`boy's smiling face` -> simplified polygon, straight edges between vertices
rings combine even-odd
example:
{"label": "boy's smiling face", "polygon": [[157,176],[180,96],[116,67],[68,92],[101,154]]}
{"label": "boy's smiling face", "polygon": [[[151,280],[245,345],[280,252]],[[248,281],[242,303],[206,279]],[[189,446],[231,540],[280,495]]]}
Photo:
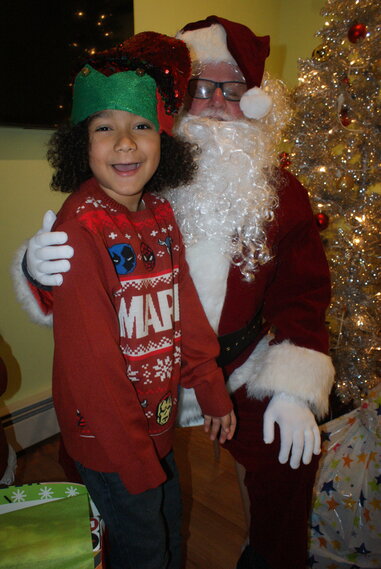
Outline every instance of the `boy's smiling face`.
{"label": "boy's smiling face", "polygon": [[89,123],[89,166],[100,186],[107,195],[132,211],[136,211],[145,185],[154,174],[159,164],[160,158],[160,136],[152,122],[137,115],[122,110],[106,110],[92,116]]}

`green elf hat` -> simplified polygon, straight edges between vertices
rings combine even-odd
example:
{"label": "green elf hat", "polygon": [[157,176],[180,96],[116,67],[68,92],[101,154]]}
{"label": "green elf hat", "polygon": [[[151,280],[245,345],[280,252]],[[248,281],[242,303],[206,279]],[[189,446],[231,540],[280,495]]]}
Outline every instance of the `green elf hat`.
{"label": "green elf hat", "polygon": [[128,111],[150,120],[160,132],[164,131],[171,134],[174,117],[182,104],[191,70],[190,58],[188,49],[183,41],[154,32],[143,32],[130,38],[115,48],[97,54],[90,59],[77,75],[74,84],[71,121],[76,124],[97,112],[108,109]]}
{"label": "green elf hat", "polygon": [[153,78],[139,70],[118,72],[108,77],[87,64],[82,69],[75,79],[74,88],[72,114],[72,122],[76,124],[93,114],[105,109],[123,110],[139,115],[151,121],[159,131],[159,124],[157,115],[156,84]]}

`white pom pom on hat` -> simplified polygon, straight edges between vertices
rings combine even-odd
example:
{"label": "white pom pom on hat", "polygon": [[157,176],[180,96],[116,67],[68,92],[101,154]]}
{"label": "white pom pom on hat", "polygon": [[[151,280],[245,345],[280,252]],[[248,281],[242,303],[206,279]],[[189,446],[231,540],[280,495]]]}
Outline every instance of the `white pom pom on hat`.
{"label": "white pom pom on hat", "polygon": [[270,111],[272,107],[272,99],[266,92],[261,89],[257,87],[253,87],[253,88],[244,93],[240,101],[240,107],[242,111],[247,118],[255,119],[259,119],[265,117]]}
{"label": "white pom pom on hat", "polygon": [[177,34],[177,38],[182,39],[188,46],[192,61],[199,61],[207,63],[222,61],[238,65],[245,78],[249,90],[241,97],[240,106],[245,116],[249,118],[259,119],[265,116],[272,108],[272,98],[259,87],[263,77],[265,61],[269,54],[269,36],[256,36],[247,26],[215,16],[210,16],[206,19],[188,24]]}

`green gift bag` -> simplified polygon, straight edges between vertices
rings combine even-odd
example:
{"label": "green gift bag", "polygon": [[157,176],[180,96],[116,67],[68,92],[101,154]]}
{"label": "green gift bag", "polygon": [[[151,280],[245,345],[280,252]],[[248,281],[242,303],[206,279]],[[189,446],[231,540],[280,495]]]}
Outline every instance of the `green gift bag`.
{"label": "green gift bag", "polygon": [[11,486],[0,490],[0,569],[29,569],[34,566],[40,569],[101,569],[101,525],[98,513],[90,500],[85,485],[70,483],[41,483],[18,486]]}

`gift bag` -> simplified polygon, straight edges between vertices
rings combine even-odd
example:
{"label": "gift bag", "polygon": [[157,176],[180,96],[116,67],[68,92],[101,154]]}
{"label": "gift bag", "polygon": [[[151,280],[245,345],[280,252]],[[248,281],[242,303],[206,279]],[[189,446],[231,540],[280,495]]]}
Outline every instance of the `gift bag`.
{"label": "gift bag", "polygon": [[311,539],[308,566],[314,569],[347,569],[366,568],[381,569],[381,385],[369,393],[367,400],[358,408],[343,416],[322,425],[322,455],[315,485],[314,500],[311,522]]}
{"label": "gift bag", "polygon": [[81,484],[65,483],[41,483],[18,486],[11,486],[0,490],[0,569],[30,569],[34,567],[41,569],[102,569],[102,526],[99,514],[90,499],[85,486]]}

